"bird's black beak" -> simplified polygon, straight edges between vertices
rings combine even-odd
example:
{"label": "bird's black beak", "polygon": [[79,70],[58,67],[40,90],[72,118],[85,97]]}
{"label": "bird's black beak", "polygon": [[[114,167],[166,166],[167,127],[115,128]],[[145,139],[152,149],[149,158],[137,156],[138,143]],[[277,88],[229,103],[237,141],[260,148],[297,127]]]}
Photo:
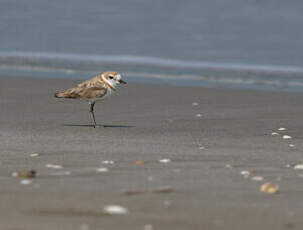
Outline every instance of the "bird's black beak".
{"label": "bird's black beak", "polygon": [[119,82],[121,84],[128,84],[126,82],[120,79]]}

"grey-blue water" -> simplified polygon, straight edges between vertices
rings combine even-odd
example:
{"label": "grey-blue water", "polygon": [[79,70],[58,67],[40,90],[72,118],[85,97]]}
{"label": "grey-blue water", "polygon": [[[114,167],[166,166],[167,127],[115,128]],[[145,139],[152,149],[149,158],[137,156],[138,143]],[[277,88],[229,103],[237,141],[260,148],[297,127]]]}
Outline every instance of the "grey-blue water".
{"label": "grey-blue water", "polygon": [[[91,0],[87,1],[81,0],[29,0],[25,1],[15,0],[0,0],[0,73],[8,73],[12,69],[15,75],[19,74],[26,69],[20,68],[20,51],[23,56],[28,56],[26,61],[21,61],[21,66],[28,64],[28,70],[33,71],[39,69],[39,73],[52,69],[64,69],[87,71],[101,71],[106,67],[118,68],[129,73],[143,73],[155,78],[155,76],[182,76],[179,81],[186,85],[186,75],[189,79],[201,76],[202,81],[214,82],[218,79],[229,78],[222,83],[235,82],[241,78],[243,88],[251,82],[258,83],[261,88],[269,82],[279,88],[288,88],[293,86],[300,91],[302,83],[303,51],[303,1],[297,0],[288,1],[280,0],[193,0],[186,1],[172,0]],[[72,58],[60,63],[52,58],[57,55],[81,57],[79,62]],[[39,54],[44,53],[44,60],[32,60],[33,54],[28,52]],[[93,54],[99,60],[93,63],[85,60]],[[8,60],[7,54],[15,54],[16,50],[18,55]]]}

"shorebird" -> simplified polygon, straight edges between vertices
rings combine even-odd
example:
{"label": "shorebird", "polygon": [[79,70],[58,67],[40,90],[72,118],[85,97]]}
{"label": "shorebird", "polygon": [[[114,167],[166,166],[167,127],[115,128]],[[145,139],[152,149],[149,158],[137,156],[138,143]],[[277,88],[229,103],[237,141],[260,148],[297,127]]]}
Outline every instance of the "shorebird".
{"label": "shorebird", "polygon": [[90,107],[89,111],[91,115],[93,123],[93,127],[95,128],[97,124],[96,124],[94,112],[94,106],[96,101],[105,99],[115,93],[118,85],[127,83],[121,79],[121,75],[117,72],[113,71],[108,71],[103,73],[81,83],[76,86],[76,87],[68,89],[65,92],[55,93],[54,97],[58,98],[81,99],[88,101]]}

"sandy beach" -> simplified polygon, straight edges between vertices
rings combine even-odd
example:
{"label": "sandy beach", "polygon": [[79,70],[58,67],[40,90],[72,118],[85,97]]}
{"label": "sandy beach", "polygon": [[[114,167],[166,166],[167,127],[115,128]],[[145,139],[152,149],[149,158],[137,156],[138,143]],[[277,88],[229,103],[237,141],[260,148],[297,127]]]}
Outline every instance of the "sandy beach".
{"label": "sandy beach", "polygon": [[[98,128],[92,128],[87,103],[82,101],[62,100],[53,97],[54,93],[73,86],[80,81],[74,80],[0,77],[0,164],[0,229],[14,230],[69,229],[91,230],[96,229],[154,230],[201,229],[303,229],[301,214],[303,206],[301,199],[303,188],[303,171],[293,169],[294,165],[303,163],[302,155],[303,145],[302,140],[303,94],[294,93],[250,91],[225,89],[210,89],[198,87],[177,87],[166,85],[129,84],[119,90],[119,94],[95,106]],[[27,185],[21,184],[21,178],[12,177],[11,173],[31,169],[37,170],[37,176]],[[125,215],[107,215],[102,211],[105,206],[114,204],[126,207],[129,212]],[[268,181],[280,185],[279,193],[272,195],[259,192],[260,186]],[[49,164],[62,165],[61,169],[45,167]],[[107,168],[108,172],[96,172],[97,168]],[[265,178],[260,181],[251,180],[255,176]],[[241,171],[248,171],[251,175],[244,177]],[[282,139],[283,135],[290,135],[293,139]]]}

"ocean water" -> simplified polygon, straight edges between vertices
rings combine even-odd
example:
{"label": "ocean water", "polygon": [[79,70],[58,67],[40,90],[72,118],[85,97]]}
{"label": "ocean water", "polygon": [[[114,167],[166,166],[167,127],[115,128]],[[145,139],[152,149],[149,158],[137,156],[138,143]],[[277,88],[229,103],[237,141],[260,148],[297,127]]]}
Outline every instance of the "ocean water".
{"label": "ocean water", "polygon": [[178,84],[220,86],[253,87],[263,89],[272,89],[301,90],[303,71],[303,1],[297,0],[290,1],[276,0],[191,0],[187,1],[171,0],[143,0],[92,0],[88,1],[72,0],[59,1],[33,0],[22,1],[16,0],[0,0],[0,74],[13,75],[31,75],[56,77],[58,70],[65,77],[84,77],[109,68],[117,69],[125,73],[130,80],[148,82],[153,81],[178,82]]}

